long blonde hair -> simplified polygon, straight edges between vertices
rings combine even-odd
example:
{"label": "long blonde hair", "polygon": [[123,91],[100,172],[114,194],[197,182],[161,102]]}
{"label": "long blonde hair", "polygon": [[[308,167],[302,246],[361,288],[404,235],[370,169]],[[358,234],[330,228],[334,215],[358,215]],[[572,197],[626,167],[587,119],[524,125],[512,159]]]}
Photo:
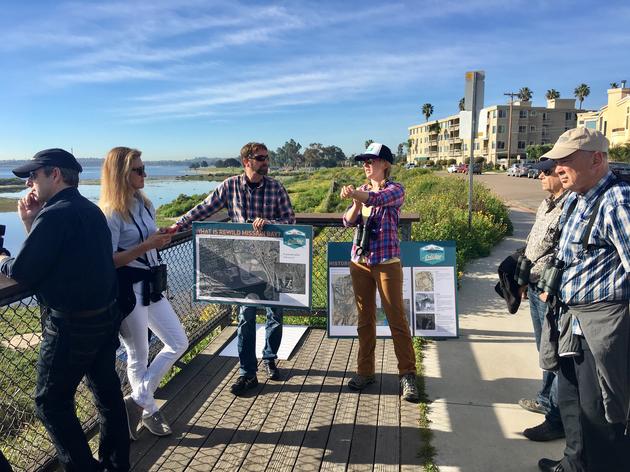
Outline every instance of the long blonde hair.
{"label": "long blonde hair", "polygon": [[134,196],[140,197],[145,205],[150,205],[150,202],[141,190],[136,190],[131,186],[130,179],[134,159],[140,158],[141,152],[138,150],[125,147],[115,147],[109,151],[104,162],[101,173],[101,191],[99,201],[99,206],[104,213],[108,216],[118,212],[125,221],[129,221],[129,211],[132,205]]}

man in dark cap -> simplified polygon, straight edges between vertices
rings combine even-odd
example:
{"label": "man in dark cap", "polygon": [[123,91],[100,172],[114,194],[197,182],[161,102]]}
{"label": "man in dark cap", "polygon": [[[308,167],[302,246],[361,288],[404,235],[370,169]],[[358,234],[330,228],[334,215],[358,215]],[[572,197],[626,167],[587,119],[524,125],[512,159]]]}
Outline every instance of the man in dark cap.
{"label": "man in dark cap", "polygon": [[[111,251],[111,235],[104,216],[98,207],[79,194],[77,189],[81,167],[72,154],[60,149],[49,149],[37,153],[30,162],[13,170],[18,177],[25,178],[30,191],[18,204],[18,212],[28,234],[16,258],[9,258],[5,249],[0,258],[0,272],[34,291],[44,314],[42,336],[37,367],[37,383],[35,393],[36,411],[55,445],[61,465],[68,471],[125,471],[129,469],[129,442],[127,422],[119,379],[115,369],[115,352],[119,345],[118,336],[120,317],[116,304],[117,282]],[[74,408],[74,395],[84,375],[100,414],[101,428],[98,463],[93,457]]]}

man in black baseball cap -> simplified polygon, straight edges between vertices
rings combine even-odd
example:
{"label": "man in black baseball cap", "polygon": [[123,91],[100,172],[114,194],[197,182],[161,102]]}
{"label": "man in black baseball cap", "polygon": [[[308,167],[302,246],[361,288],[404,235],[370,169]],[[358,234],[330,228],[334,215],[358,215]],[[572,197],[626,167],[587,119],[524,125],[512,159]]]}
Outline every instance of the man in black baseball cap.
{"label": "man in black baseball cap", "polygon": [[[116,301],[118,286],[112,254],[112,239],[105,217],[99,208],[78,192],[80,165],[70,153],[61,149],[49,149],[37,153],[29,163],[14,169],[14,174],[25,179],[30,192],[18,202],[18,213],[28,234],[16,258],[0,253],[0,273],[15,280],[35,293],[45,315],[38,360],[35,399],[36,413],[48,431],[63,469],[90,472],[99,470],[129,471],[129,434],[120,381],[115,369],[116,350],[119,346],[118,335],[121,320]],[[94,459],[75,411],[75,394],[82,377],[87,377],[87,385],[94,395],[99,413],[100,430],[99,461]]]}
{"label": "man in black baseball cap", "polygon": [[34,155],[32,159],[28,163],[13,169],[13,173],[18,177],[23,178],[28,178],[32,172],[42,167],[54,167],[72,169],[80,173],[83,169],[74,156],[70,153],[62,149],[56,148],[52,148],[41,151]]}

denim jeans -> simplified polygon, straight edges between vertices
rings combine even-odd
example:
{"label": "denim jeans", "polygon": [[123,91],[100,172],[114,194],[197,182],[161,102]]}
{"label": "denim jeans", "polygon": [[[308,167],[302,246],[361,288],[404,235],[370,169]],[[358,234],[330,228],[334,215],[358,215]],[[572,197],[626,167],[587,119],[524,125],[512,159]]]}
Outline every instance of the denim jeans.
{"label": "denim jeans", "polygon": [[[241,306],[239,312],[237,333],[238,335],[238,348],[240,364],[240,376],[251,377],[257,374],[257,364],[255,348],[256,340],[256,306]],[[283,308],[266,308],[266,316],[265,345],[263,351],[263,360],[266,361],[276,359],[282,336]]]}
{"label": "denim jeans", "polygon": [[[87,318],[75,318],[50,316],[45,320],[37,367],[37,382],[35,394],[36,413],[46,428],[57,451],[59,461],[65,470],[87,472],[96,470],[129,471],[129,440],[127,422],[119,378],[115,370],[115,353],[119,345],[118,336],[120,316],[116,306],[101,314]],[[84,433],[75,412],[75,393],[80,382],[85,375],[88,388],[92,392],[99,415],[100,428],[99,447],[99,463],[93,457]]]}
{"label": "denim jeans", "polygon": [[[537,401],[547,409],[546,416],[547,421],[558,427],[562,427],[562,423],[558,406],[558,396],[557,377],[555,373],[547,371],[543,371],[542,382],[541,388],[537,395]],[[528,294],[530,310],[534,331],[537,351],[540,347],[542,328],[548,305],[539,298],[540,292],[530,285],[528,288]]]}

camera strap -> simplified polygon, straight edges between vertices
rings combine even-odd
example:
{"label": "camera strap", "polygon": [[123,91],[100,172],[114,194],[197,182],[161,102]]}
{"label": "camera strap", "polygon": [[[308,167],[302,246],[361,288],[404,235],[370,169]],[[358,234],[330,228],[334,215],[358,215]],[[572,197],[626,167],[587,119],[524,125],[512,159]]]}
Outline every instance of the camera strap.
{"label": "camera strap", "polygon": [[[129,215],[137,230],[139,234],[140,240],[143,242],[145,239],[142,231],[140,227],[133,216],[132,212],[129,210]],[[148,253],[145,253],[146,258],[140,257],[136,258],[136,260],[144,264],[149,267],[151,267],[148,256]],[[162,264],[163,262],[160,254],[158,250],[156,249],[157,258],[158,264]],[[148,214],[153,218],[153,216],[147,207],[143,205]],[[147,234],[148,232],[148,226],[147,228]]]}

